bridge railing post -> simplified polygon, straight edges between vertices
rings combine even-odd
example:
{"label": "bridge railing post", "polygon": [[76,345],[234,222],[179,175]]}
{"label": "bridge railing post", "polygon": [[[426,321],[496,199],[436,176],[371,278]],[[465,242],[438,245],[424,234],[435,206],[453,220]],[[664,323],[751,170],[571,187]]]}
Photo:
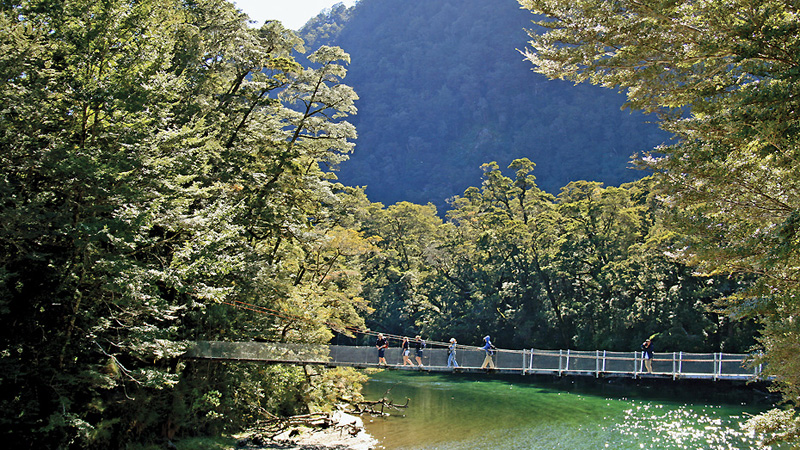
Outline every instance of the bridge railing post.
{"label": "bridge railing post", "polygon": [[676,352],[673,352],[672,357],[672,377],[674,381],[676,378],[676,371],[677,363],[676,356]]}
{"label": "bridge railing post", "polygon": [[600,354],[599,350],[596,350],[595,359],[596,364],[595,365],[595,372],[596,378],[599,378],[600,370]]}
{"label": "bridge railing post", "polygon": [[634,351],[634,360],[633,375],[635,379],[638,375],[638,352],[636,351]]}
{"label": "bridge railing post", "polygon": [[529,369],[532,373],[533,369],[533,362],[534,354],[534,350],[533,347],[530,351],[529,365]]}
{"label": "bridge railing post", "polygon": [[525,375],[526,373],[526,363],[527,353],[526,349],[523,349],[522,352],[522,368],[521,366],[522,374]]}
{"label": "bridge railing post", "polygon": [[599,378],[599,369],[600,363],[599,354],[599,350],[596,350],[595,355],[595,374],[596,378]]}
{"label": "bridge railing post", "polygon": [[[759,378],[761,377],[761,373],[763,368],[763,364],[757,364],[759,365],[754,365],[754,376],[755,378]],[[759,355],[760,357],[760,352]]]}
{"label": "bridge railing post", "polygon": [[559,352],[559,369],[558,373],[560,377],[562,374],[563,367],[562,363],[563,353],[563,349],[560,349]]}
{"label": "bridge railing post", "polygon": [[606,360],[607,354],[606,350],[603,350],[603,355],[602,368],[602,372],[606,373]]}
{"label": "bridge railing post", "polygon": [[[762,377],[763,367],[763,363],[759,363],[758,365],[755,365],[754,370],[754,375],[757,379]],[[757,354],[759,359],[761,358],[762,354],[763,353],[759,351]],[[747,357],[748,356],[743,357],[746,359]]]}

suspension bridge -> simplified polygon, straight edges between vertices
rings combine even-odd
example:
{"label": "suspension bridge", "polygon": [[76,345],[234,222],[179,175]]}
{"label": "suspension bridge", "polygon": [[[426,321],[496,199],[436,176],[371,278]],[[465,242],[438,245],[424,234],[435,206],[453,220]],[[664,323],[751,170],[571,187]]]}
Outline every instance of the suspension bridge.
{"label": "suspension bridge", "polygon": [[[493,348],[492,368],[483,368],[486,352],[479,347],[460,345],[455,346],[457,366],[452,367],[447,364],[449,357],[447,342],[427,341],[429,347],[424,349],[421,364],[417,364],[412,340],[409,358],[411,364],[403,364],[402,349],[398,346],[385,349],[385,364],[379,364],[377,347],[358,346],[262,342],[199,341],[189,345],[184,358],[215,361],[250,362],[267,364],[318,365],[328,367],[380,368],[385,369],[461,373],[494,373],[532,375],[645,378],[746,381],[762,380],[762,365],[750,365],[751,356],[746,354],[669,352],[657,353],[651,361],[652,372],[647,371],[643,352],[627,352],[524,349],[518,350]],[[236,300],[222,303],[244,310],[292,321],[314,321],[308,318]],[[378,332],[345,327],[345,334],[377,337]],[[402,341],[402,336],[384,334],[389,340]],[[327,324],[333,330],[340,328],[334,324]]]}
{"label": "suspension bridge", "polygon": [[525,349],[521,350],[495,349],[492,359],[494,369],[481,369],[486,353],[478,347],[459,345],[456,351],[457,367],[447,367],[448,348],[424,348],[421,366],[416,364],[413,348],[409,357],[413,365],[403,365],[402,348],[392,346],[385,352],[386,365],[378,364],[377,347],[332,345],[294,344],[267,342],[238,342],[204,341],[192,343],[184,357],[195,359],[219,361],[252,362],[271,364],[318,365],[329,367],[380,368],[394,370],[402,370],[463,373],[496,373],[530,375],[649,378],[745,381],[761,379],[762,366],[748,364],[749,355],[724,353],[694,353],[676,352],[656,353],[652,363],[652,373],[647,372],[642,352],[623,352]]}

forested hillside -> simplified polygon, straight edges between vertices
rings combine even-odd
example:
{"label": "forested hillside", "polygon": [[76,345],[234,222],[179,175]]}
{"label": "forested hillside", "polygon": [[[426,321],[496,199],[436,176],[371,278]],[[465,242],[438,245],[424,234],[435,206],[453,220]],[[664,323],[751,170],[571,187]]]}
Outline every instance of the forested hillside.
{"label": "forested hillside", "polygon": [[555,193],[570,181],[587,180],[613,185],[639,178],[645,174],[628,168],[630,155],[648,150],[668,139],[645,116],[619,110],[625,97],[593,86],[573,86],[570,82],[551,81],[533,72],[517,49],[525,46],[525,27],[531,27],[531,13],[520,9],[516,0],[412,0],[406,1],[362,0],[349,10],[341,5],[309,22],[301,33],[312,48],[324,42],[340,46],[351,55],[348,80],[360,97],[356,104],[360,113],[353,121],[359,132],[355,153],[339,173],[342,183],[366,186],[370,199],[388,204],[400,201],[437,204],[441,212],[445,200],[480,182],[480,165],[490,160],[506,166],[514,159],[527,157],[537,165],[537,182],[546,192]]}

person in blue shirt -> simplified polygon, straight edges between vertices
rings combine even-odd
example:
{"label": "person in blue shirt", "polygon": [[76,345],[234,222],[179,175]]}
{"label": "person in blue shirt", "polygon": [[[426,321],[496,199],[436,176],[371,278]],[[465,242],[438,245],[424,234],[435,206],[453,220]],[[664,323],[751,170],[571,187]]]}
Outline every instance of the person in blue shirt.
{"label": "person in blue shirt", "polygon": [[448,354],[447,367],[458,367],[458,364],[455,359],[456,355],[456,341],[455,337],[450,339],[450,344],[448,348]]}
{"label": "person in blue shirt", "polygon": [[494,352],[495,346],[491,343],[489,334],[483,338],[485,343],[482,348],[486,353],[485,358],[481,367],[481,369],[488,368],[495,368],[492,358]]}

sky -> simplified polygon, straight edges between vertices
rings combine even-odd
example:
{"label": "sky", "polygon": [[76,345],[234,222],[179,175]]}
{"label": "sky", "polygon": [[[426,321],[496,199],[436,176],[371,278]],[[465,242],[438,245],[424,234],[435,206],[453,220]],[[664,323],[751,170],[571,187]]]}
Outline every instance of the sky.
{"label": "sky", "polygon": [[356,3],[356,0],[232,0],[236,7],[244,12],[253,20],[258,22],[252,26],[258,27],[267,20],[279,20],[287,29],[297,30],[303,26],[308,20],[317,15],[324,9],[328,8],[338,3],[343,3],[349,7]]}

